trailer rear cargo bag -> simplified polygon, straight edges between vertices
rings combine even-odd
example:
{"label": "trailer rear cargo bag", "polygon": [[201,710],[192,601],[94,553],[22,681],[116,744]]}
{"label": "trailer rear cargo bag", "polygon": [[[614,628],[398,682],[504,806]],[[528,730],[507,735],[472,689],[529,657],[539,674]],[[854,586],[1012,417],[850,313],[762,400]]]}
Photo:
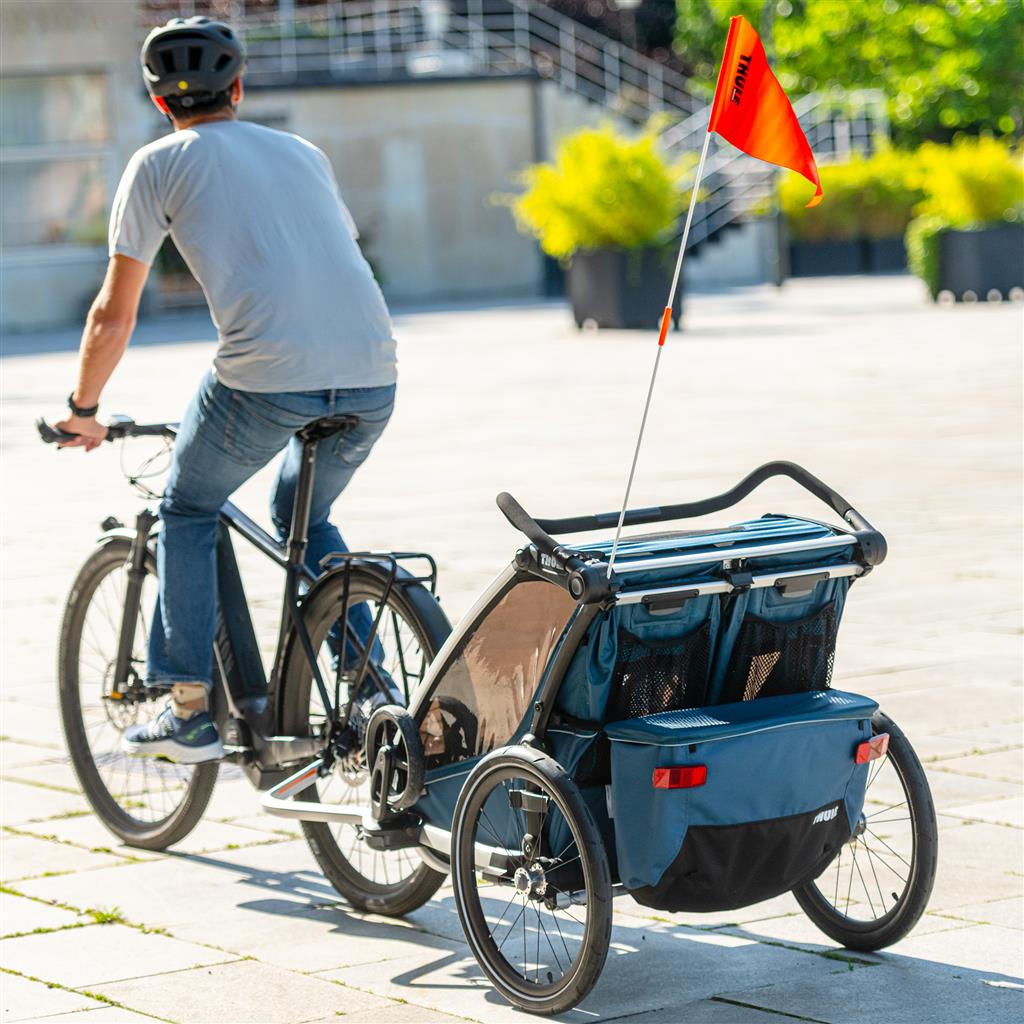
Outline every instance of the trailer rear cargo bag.
{"label": "trailer rear cargo bag", "polygon": [[855,763],[857,746],[871,737],[871,718],[878,705],[866,697],[835,690],[820,690],[773,696],[710,707],[676,710],[619,722],[604,727],[611,742],[612,808],[619,877],[638,903],[664,910],[710,911],[742,907],[785,892],[819,875],[851,835],[862,813],[868,766]]}

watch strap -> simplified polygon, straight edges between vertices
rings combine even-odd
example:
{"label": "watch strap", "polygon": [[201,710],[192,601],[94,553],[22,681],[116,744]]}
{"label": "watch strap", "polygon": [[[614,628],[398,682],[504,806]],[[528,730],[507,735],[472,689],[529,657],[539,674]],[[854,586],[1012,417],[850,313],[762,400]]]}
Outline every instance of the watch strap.
{"label": "watch strap", "polygon": [[95,416],[99,407],[98,403],[90,407],[84,407],[76,405],[72,392],[68,397],[67,402],[69,408],[74,415],[81,417],[90,417]]}

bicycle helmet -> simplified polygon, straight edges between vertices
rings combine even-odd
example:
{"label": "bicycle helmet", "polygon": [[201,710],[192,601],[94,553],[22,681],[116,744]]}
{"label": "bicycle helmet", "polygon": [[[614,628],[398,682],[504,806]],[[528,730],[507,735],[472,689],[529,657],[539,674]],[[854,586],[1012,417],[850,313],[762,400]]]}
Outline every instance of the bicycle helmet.
{"label": "bicycle helmet", "polygon": [[149,33],[142,47],[141,60],[144,79],[151,95],[158,98],[175,97],[182,106],[189,107],[226,90],[241,72],[244,64],[244,50],[238,37],[227,24],[202,16],[187,18],[174,18]]}

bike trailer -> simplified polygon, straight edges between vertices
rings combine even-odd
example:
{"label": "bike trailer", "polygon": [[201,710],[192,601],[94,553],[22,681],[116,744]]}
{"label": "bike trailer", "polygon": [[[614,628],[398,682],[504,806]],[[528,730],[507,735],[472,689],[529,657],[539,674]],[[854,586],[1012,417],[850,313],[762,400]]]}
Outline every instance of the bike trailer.
{"label": "bike trailer", "polygon": [[[821,524],[772,515],[712,533],[630,543],[618,567],[625,575],[632,563],[688,553],[690,560],[670,574],[659,564],[634,574],[643,597],[632,602],[626,589],[591,625],[566,673],[551,734],[559,758],[569,761],[578,784],[606,787],[605,799],[587,801],[608,819],[607,831],[613,835],[617,876],[638,902],[663,910],[711,911],[745,906],[789,890],[820,873],[857,828],[864,797],[868,765],[857,761],[858,747],[870,740],[875,701],[829,689],[838,626],[851,577],[830,574],[846,562],[818,549],[757,557],[782,541],[827,541],[832,532]],[[706,594],[709,572],[740,547],[750,552],[739,587]],[[745,579],[782,569],[786,573],[773,587],[745,588]]]}
{"label": "bike trailer", "polygon": [[[578,1004],[597,981],[611,940],[611,898],[620,893],[659,911],[718,911],[742,907],[792,891],[796,902],[825,933],[853,949],[877,949],[896,941],[920,918],[931,890],[936,864],[936,820],[921,765],[901,730],[867,697],[831,688],[837,634],[850,586],[885,559],[885,540],[846,500],[797,465],[777,462],[761,467],[723,495],[687,504],[626,511],[625,525],[636,526],[701,516],[731,507],[771,476],[787,476],[830,506],[844,525],[774,514],[713,530],[675,530],[570,546],[553,537],[614,528],[616,513],[537,521],[505,493],[498,506],[527,539],[416,678],[407,707],[383,705],[369,719],[361,758],[354,759],[342,731],[320,759],[267,792],[265,808],[309,821],[346,824],[351,858],[364,851],[375,871],[355,894],[362,907],[401,914],[428,898],[445,872],[451,874],[454,900],[470,949],[499,994],[529,1013],[558,1013]],[[368,805],[336,807],[294,795],[339,772],[367,791]],[[380,669],[393,677],[418,663],[415,645],[399,645]]]}

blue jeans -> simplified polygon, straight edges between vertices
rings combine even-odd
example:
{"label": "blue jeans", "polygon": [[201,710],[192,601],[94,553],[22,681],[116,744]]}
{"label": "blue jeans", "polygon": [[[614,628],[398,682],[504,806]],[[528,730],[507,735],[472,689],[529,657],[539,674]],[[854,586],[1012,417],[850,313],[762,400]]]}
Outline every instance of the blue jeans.
{"label": "blue jeans", "polygon": [[[318,575],[320,559],[332,552],[347,550],[338,529],[327,520],[332,506],[387,425],[394,404],[395,386],[306,392],[255,393],[233,390],[218,382],[209,372],[191,403],[180,426],[167,488],[159,509],[163,525],[157,543],[159,594],[149,640],[147,682],[157,686],[189,681],[211,686],[217,598],[216,555],[219,510],[231,494],[283,449],[288,448],[271,497],[272,520],[282,541],[289,531],[302,447],[294,435],[299,428],[322,416],[348,414],[359,416],[358,427],[321,442],[317,452],[305,564]],[[357,635],[366,635],[371,620],[365,604],[351,610],[349,624]]]}

